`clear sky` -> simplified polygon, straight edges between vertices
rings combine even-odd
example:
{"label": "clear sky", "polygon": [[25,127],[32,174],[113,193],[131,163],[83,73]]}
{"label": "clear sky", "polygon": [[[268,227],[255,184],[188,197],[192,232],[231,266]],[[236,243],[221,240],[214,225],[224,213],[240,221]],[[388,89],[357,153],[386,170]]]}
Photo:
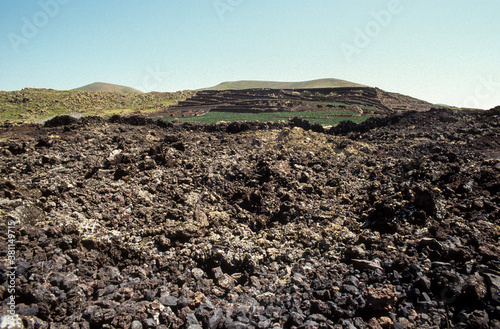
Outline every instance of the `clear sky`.
{"label": "clear sky", "polygon": [[338,78],[409,95],[436,103],[484,108],[500,106],[500,0],[307,0],[274,1],[270,0],[84,0],[8,0],[0,4],[0,90],[16,90],[28,87],[70,89],[98,81],[125,85],[145,91],[173,91],[206,87],[230,80],[257,80],[300,81],[321,78]]}

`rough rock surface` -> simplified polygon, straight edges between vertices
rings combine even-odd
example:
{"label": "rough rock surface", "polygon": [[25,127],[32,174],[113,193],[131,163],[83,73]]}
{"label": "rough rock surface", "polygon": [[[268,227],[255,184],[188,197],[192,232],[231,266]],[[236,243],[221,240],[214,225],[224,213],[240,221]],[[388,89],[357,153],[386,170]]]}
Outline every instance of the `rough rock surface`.
{"label": "rough rock surface", "polygon": [[286,123],[239,123],[211,125],[158,123],[141,117],[85,118],[79,119],[55,118],[44,126],[5,126],[1,129],[0,156],[1,265],[0,278],[3,317],[7,314],[7,222],[16,222],[16,310],[26,328],[274,328],[498,328],[500,315],[499,191],[500,177],[500,113],[498,109],[482,112],[433,110],[370,120],[360,125],[345,123],[328,130],[296,119]]}

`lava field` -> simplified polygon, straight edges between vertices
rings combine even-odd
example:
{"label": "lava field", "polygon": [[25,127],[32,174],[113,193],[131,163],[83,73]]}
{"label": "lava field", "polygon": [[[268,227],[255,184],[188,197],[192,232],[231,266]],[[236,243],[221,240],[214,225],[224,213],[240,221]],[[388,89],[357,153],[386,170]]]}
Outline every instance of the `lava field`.
{"label": "lava field", "polygon": [[[170,123],[139,117],[57,117],[41,125],[0,125],[0,157],[1,269],[0,273],[1,325],[6,328],[14,319],[25,328],[185,328],[189,329],[304,328],[500,328],[500,107],[487,111],[433,109],[425,112],[408,112],[370,119],[360,124],[345,122],[329,129],[298,119],[274,123],[243,122],[214,124]],[[15,260],[9,250],[12,230],[15,234]],[[10,317],[8,301],[15,299],[15,316]],[[11,266],[15,266],[15,283],[9,274]]]}

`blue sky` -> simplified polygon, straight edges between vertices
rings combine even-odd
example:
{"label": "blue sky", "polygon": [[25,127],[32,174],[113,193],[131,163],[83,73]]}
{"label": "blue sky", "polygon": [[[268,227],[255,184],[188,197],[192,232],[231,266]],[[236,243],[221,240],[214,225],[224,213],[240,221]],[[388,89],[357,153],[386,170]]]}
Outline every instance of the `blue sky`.
{"label": "blue sky", "polygon": [[484,108],[500,105],[500,0],[469,1],[459,0],[430,1],[426,0],[290,0],[286,1],[242,0],[151,0],[145,1],[117,0],[95,1],[60,0],[20,1],[9,0],[2,3],[0,13],[0,90],[14,90],[30,87],[70,89],[98,81],[127,85],[145,91],[172,91],[206,87],[230,80],[259,80],[300,81],[321,78],[339,78],[409,95],[436,103]]}

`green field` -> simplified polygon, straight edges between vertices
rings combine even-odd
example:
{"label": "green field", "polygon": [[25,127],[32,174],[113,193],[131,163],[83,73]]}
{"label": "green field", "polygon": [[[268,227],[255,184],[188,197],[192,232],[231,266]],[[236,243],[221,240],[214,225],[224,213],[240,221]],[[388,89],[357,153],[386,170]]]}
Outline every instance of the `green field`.
{"label": "green field", "polygon": [[[292,112],[274,112],[252,113],[224,112],[220,111],[211,111],[201,116],[196,117],[178,118],[180,121],[187,122],[198,122],[210,124],[224,121],[228,122],[233,121],[258,121],[262,122],[267,121],[285,121],[294,117],[299,117],[307,120],[313,123],[318,123],[324,125],[335,125],[342,121],[346,121],[348,120],[359,123],[367,120],[370,116],[352,117],[358,113],[354,111],[343,111],[333,110],[331,111],[314,111]],[[175,120],[171,117],[164,117],[163,120],[168,121]]]}

